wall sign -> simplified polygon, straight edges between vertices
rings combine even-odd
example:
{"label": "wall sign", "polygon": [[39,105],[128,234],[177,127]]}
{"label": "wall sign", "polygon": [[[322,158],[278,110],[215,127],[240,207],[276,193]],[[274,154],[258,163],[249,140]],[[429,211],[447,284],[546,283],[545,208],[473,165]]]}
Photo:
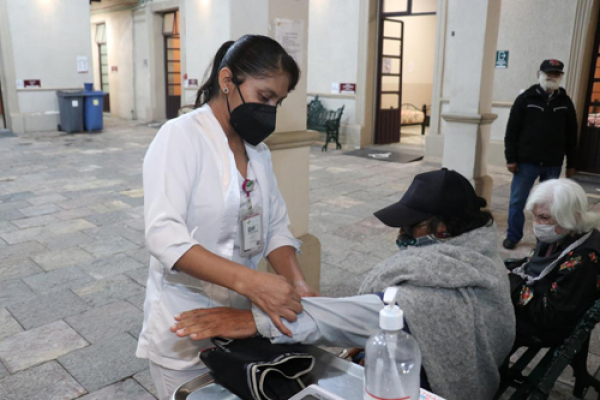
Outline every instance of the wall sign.
{"label": "wall sign", "polygon": [[498,68],[508,68],[509,52],[508,50],[502,51],[498,50],[496,54],[496,58],[495,67]]}
{"label": "wall sign", "polygon": [[118,66],[111,66],[111,72],[118,72]]}
{"label": "wall sign", "polygon": [[87,56],[77,56],[77,69],[78,73],[87,73],[89,72]]}
{"label": "wall sign", "polygon": [[302,20],[280,19],[274,19],[274,32],[275,40],[279,42],[283,48],[287,51],[289,55],[293,57],[297,64],[302,68],[303,64],[304,38],[304,23]]}
{"label": "wall sign", "polygon": [[340,86],[340,93],[345,94],[355,94],[356,92],[356,84],[354,83],[341,83]]}
{"label": "wall sign", "polygon": [[38,79],[26,79],[22,82],[24,83],[24,88],[41,88],[41,81]]}

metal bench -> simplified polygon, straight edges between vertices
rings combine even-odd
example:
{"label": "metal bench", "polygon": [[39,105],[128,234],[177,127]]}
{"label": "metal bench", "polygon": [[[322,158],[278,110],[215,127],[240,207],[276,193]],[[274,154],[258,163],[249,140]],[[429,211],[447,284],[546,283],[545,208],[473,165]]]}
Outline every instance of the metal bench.
{"label": "metal bench", "polygon": [[336,142],[336,149],[341,149],[341,145],[339,142],[339,132],[341,117],[343,113],[344,106],[335,111],[326,109],[322,104],[317,95],[307,106],[307,128],[318,131],[325,132],[326,136],[325,143],[321,151],[327,151],[328,142]]}
{"label": "metal bench", "polygon": [[548,399],[550,392],[559,376],[569,364],[573,367],[575,382],[573,393],[574,398],[581,399],[586,388],[592,387],[600,394],[600,382],[590,375],[587,369],[587,361],[589,348],[590,334],[594,327],[600,320],[600,300],[597,300],[581,319],[571,334],[561,345],[549,348],[546,354],[527,376],[523,376],[523,371],[543,348],[542,346],[530,346],[510,368],[508,367],[509,357],[501,369],[501,384],[494,398],[498,400],[509,387],[517,388],[509,400],[515,400],[519,399],[542,400]]}

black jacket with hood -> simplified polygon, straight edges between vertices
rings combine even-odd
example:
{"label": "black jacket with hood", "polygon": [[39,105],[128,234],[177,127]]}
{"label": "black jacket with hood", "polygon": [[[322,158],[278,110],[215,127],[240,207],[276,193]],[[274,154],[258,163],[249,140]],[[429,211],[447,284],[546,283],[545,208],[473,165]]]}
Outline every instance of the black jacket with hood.
{"label": "black jacket with hood", "polygon": [[532,86],[517,97],[511,109],[505,137],[505,157],[508,164],[517,162],[528,163],[544,166],[561,166],[566,154],[567,160],[567,168],[576,168],[577,134],[577,119],[574,105],[564,89],[560,88],[550,96],[537,84]]}

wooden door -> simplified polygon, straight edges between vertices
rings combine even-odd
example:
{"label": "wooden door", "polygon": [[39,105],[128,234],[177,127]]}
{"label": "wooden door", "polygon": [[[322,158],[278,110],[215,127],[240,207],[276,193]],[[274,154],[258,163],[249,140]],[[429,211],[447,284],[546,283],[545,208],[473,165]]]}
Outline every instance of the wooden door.
{"label": "wooden door", "polygon": [[590,173],[600,174],[600,19],[596,31],[596,36],[593,51],[589,77],[588,82],[587,94],[581,127],[581,134],[579,142],[578,161],[577,170]]}
{"label": "wooden door", "polygon": [[400,141],[401,110],[402,98],[402,66],[404,25],[402,21],[382,16],[380,20],[380,27],[378,49],[378,71],[376,105],[376,119],[375,144],[383,144],[396,143]]}
{"label": "wooden door", "polygon": [[167,119],[171,119],[177,117],[181,104],[181,63],[180,46],[179,23],[179,11],[171,13],[164,14],[163,32],[165,45],[165,66],[166,98],[166,113]]}

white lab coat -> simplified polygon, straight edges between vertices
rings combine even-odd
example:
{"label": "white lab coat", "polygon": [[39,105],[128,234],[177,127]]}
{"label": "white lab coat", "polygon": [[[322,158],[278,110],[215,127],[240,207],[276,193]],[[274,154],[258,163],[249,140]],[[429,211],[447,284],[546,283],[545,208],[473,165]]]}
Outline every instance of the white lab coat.
{"label": "white lab coat", "polygon": [[[240,193],[237,168],[225,134],[209,106],[205,106],[166,123],[157,134],[146,154],[143,167],[145,228],[147,246],[152,256],[144,306],[144,322],[136,354],[139,358],[148,358],[158,365],[175,370],[195,369],[201,367],[198,352],[211,344],[207,341],[193,341],[188,338],[179,338],[169,330],[177,314],[192,309],[245,304],[242,308],[250,308],[250,303],[238,294],[223,287],[196,279],[172,269],[174,265],[195,243],[228,260],[233,260],[234,241],[239,228]],[[246,264],[255,270],[260,259],[279,247],[289,245],[299,249],[300,243],[288,231],[289,221],[285,204],[278,189],[267,145],[261,144],[255,147],[245,145],[256,178],[262,199],[264,252],[250,258]]]}

